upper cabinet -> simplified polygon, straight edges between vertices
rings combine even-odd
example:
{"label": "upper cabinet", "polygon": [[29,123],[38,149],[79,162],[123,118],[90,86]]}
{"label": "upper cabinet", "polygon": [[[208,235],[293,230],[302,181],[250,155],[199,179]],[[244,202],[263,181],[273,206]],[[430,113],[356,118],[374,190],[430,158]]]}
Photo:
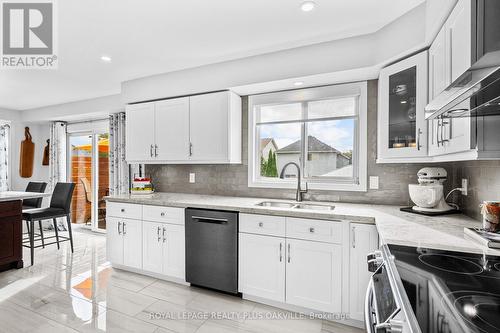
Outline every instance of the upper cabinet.
{"label": "upper cabinet", "polygon": [[171,99],[154,102],[127,105],[126,115],[127,127],[126,158],[128,162],[158,163],[167,164],[226,163],[241,163],[241,98],[232,92],[225,91],[221,92]]}
{"label": "upper cabinet", "polygon": [[378,162],[394,159],[421,157],[427,156],[427,124],[425,120],[424,108],[427,103],[428,89],[428,55],[425,51],[382,69],[379,78],[378,131]]}

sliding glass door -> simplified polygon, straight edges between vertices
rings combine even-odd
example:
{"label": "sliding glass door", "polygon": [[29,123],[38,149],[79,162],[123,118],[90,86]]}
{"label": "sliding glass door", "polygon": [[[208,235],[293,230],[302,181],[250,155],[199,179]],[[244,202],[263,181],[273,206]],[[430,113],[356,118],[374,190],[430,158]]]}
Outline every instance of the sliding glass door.
{"label": "sliding glass door", "polygon": [[68,164],[69,168],[68,173],[69,181],[74,182],[76,185],[72,201],[72,222],[87,226],[94,231],[106,231],[106,204],[103,198],[109,194],[109,165],[108,161],[109,153],[109,132],[103,130],[99,131],[68,133]]}

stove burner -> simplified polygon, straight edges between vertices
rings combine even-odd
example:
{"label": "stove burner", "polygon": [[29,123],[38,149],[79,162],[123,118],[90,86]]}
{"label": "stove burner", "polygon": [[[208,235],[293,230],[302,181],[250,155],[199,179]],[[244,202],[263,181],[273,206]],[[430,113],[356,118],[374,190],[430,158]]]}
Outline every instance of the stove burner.
{"label": "stove burner", "polygon": [[478,264],[470,260],[455,256],[443,254],[421,254],[418,259],[423,263],[433,268],[446,272],[467,275],[475,275],[483,273],[483,268]]}
{"label": "stove burner", "polygon": [[500,295],[485,292],[473,291],[460,291],[456,292],[453,292],[447,295],[448,299],[452,302],[460,315],[466,322],[467,324],[481,332],[500,332],[500,319],[498,315],[500,308]]}

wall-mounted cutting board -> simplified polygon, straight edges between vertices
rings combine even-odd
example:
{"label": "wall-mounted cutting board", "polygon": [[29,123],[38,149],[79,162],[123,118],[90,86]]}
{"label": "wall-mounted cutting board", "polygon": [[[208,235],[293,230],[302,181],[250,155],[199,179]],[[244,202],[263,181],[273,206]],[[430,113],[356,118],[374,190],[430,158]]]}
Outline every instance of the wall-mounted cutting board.
{"label": "wall-mounted cutting board", "polygon": [[29,178],[33,175],[34,155],[35,146],[32,141],[32,137],[29,131],[29,127],[25,127],[25,140],[21,141],[20,160],[20,167],[19,171],[21,177],[25,178]]}
{"label": "wall-mounted cutting board", "polygon": [[47,144],[44,149],[43,157],[42,162],[42,166],[47,166],[49,165],[49,161],[50,157],[49,156],[50,149],[49,147],[50,143],[50,139],[48,139],[47,142]]}

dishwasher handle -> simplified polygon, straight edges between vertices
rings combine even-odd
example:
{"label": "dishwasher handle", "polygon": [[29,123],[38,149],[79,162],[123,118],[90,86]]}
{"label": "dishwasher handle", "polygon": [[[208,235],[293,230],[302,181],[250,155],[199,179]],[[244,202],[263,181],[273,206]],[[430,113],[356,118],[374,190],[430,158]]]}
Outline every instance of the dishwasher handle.
{"label": "dishwasher handle", "polygon": [[229,222],[228,219],[218,218],[207,217],[195,216],[191,216],[191,219],[196,220],[197,220],[197,222],[205,223],[222,224],[226,224]]}

